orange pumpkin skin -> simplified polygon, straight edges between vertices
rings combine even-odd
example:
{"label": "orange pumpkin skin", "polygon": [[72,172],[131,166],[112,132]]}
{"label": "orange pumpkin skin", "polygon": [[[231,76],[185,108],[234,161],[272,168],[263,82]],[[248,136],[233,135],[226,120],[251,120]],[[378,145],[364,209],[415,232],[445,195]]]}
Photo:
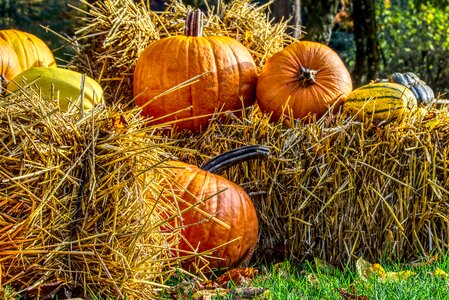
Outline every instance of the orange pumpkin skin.
{"label": "orange pumpkin skin", "polygon": [[324,115],[332,104],[348,95],[352,90],[352,81],[349,72],[337,53],[327,46],[316,42],[300,41],[288,46],[268,59],[261,72],[257,85],[257,102],[262,112],[272,113],[271,120],[276,121],[283,115],[292,115],[295,119],[299,119],[309,122],[314,114],[318,118]]}
{"label": "orange pumpkin skin", "polygon": [[7,42],[0,38],[0,76],[8,82],[16,75],[20,73],[21,68],[20,67],[19,60],[14,50]]}
{"label": "orange pumpkin skin", "polygon": [[[209,259],[210,268],[223,268],[235,266],[243,262],[249,260],[256,245],[258,236],[258,221],[255,207],[246,192],[238,185],[220,176],[185,163],[173,161],[169,163],[173,167],[173,182],[177,183],[176,187],[172,186],[173,192],[187,202],[182,204],[178,199],[179,206],[181,211],[203,199],[204,203],[198,205],[197,208],[229,225],[229,229],[213,220],[209,220],[207,216],[195,209],[191,209],[182,214],[182,218],[175,219],[175,226],[186,226],[181,232],[183,238],[177,248],[191,252],[195,249],[199,253],[216,248],[210,255],[221,259]],[[180,251],[178,255],[183,256],[190,254]],[[183,265],[188,265],[192,261],[188,261]],[[233,241],[225,246],[221,245]]]}
{"label": "orange pumpkin skin", "polygon": [[[159,124],[186,118],[192,118],[175,124],[176,128],[182,130],[186,129],[196,132],[206,128],[211,115],[217,110],[238,110],[254,103],[257,78],[257,73],[255,63],[248,50],[238,41],[229,37],[221,36],[203,36],[178,36],[164,38],[149,45],[141,54],[136,64],[133,86],[135,103],[143,108],[142,114],[147,117],[153,117],[151,124]],[[192,78],[205,72],[209,72],[194,83],[158,98],[148,104],[150,99]],[[204,117],[197,116],[208,115]]]}
{"label": "orange pumpkin skin", "polygon": [[33,67],[56,67],[56,63],[53,54],[46,44],[40,39],[34,35],[29,33],[13,29],[7,29],[3,30],[0,30],[0,38],[6,41],[14,50],[19,60],[21,72]]}

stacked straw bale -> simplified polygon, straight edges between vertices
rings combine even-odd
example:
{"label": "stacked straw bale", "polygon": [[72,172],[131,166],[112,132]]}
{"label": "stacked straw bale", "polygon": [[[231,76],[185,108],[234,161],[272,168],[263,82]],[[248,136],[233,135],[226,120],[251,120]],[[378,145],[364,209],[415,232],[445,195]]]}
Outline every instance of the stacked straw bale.
{"label": "stacked straw bale", "polygon": [[173,215],[174,208],[163,199],[150,196],[159,194],[158,179],[152,169],[167,156],[153,141],[144,138],[148,129],[144,127],[138,113],[131,111],[124,111],[117,107],[99,107],[83,116],[77,109],[66,113],[59,111],[57,103],[49,102],[30,90],[26,90],[22,93],[0,99],[0,269],[1,295],[6,287],[12,288],[8,295],[23,295],[31,299],[49,297],[62,292],[82,295],[103,293],[117,298],[146,299],[154,297],[155,287],[163,285],[175,269],[168,249],[177,241],[176,231],[161,232],[159,226],[165,223],[162,218]]}
{"label": "stacked straw bale", "polygon": [[436,251],[446,252],[449,248],[449,110],[432,110],[424,114],[417,113],[404,118],[401,122],[394,122],[382,125],[358,121],[341,115],[324,117],[316,123],[305,125],[299,123],[290,128],[268,122],[268,116],[261,115],[255,107],[246,110],[242,120],[230,114],[227,121],[217,118],[206,132],[197,136],[180,135],[175,138],[179,146],[177,155],[182,160],[200,164],[219,153],[245,145],[260,143],[271,148],[271,158],[267,161],[252,161],[228,170],[225,176],[238,183],[248,191],[258,210],[261,226],[257,257],[270,260],[318,257],[337,263],[343,264],[362,255],[370,259],[391,258],[411,259],[431,254]]}
{"label": "stacked straw bale", "polygon": [[[156,40],[169,36],[184,34],[184,25],[187,12],[191,8],[179,1],[174,1],[162,12],[151,11],[148,5],[143,1],[136,4],[134,0],[120,0],[98,1],[93,5],[88,4],[85,0],[80,1],[89,8],[85,10],[81,10],[81,14],[85,16],[85,26],[76,31],[77,37],[74,44],[77,55],[70,63],[71,67],[75,68],[98,80],[105,91],[105,95],[107,103],[125,103],[132,106],[132,81],[134,69],[137,59],[148,44]],[[251,52],[258,68],[262,67],[267,58],[295,40],[287,34],[288,27],[287,22],[274,23],[270,20],[267,10],[268,5],[259,6],[247,0],[235,0],[228,4],[221,1],[217,7],[210,7],[205,13],[203,35],[225,35],[236,39],[243,43]]]}

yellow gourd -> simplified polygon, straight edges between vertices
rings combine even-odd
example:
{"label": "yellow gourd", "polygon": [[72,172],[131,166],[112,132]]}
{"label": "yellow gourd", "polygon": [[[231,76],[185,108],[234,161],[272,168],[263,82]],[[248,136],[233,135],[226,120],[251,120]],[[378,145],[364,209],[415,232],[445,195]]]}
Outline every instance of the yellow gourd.
{"label": "yellow gourd", "polygon": [[43,96],[50,100],[59,100],[60,109],[66,111],[70,106],[75,105],[79,106],[81,103],[81,90],[84,94],[83,110],[91,109],[95,104],[103,102],[103,91],[100,85],[93,79],[86,76],[84,86],[81,87],[82,74],[74,71],[60,68],[44,67],[33,67],[19,74],[8,84],[7,89],[10,92],[14,92],[27,85],[31,84],[31,88],[37,89]]}

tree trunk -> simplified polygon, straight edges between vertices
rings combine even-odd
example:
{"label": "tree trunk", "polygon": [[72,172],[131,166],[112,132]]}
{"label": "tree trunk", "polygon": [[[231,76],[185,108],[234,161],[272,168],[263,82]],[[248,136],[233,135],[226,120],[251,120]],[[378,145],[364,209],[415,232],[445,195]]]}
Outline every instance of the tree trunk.
{"label": "tree trunk", "polygon": [[271,9],[273,15],[276,22],[289,19],[289,24],[294,28],[290,32],[291,35],[296,38],[300,37],[301,33],[301,0],[277,0],[273,2]]}
{"label": "tree trunk", "polygon": [[305,39],[307,40],[319,42],[327,45],[330,41],[334,24],[334,20],[337,13],[338,7],[340,0],[302,0],[303,9],[303,21],[304,31],[306,32]]}
{"label": "tree trunk", "polygon": [[355,68],[353,72],[353,77],[354,85],[357,86],[364,84],[378,77],[380,68],[381,56],[380,46],[377,39],[377,26],[375,16],[375,0],[353,0],[353,12],[352,12],[354,23],[354,37],[356,48]]}

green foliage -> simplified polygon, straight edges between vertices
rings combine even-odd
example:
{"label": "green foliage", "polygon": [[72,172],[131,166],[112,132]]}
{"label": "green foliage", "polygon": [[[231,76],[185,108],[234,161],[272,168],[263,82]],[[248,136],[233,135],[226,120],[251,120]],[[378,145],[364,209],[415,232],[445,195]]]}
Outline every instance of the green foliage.
{"label": "green foliage", "polygon": [[407,278],[383,282],[377,275],[367,278],[362,278],[356,268],[348,265],[343,269],[326,266],[308,263],[292,267],[288,262],[275,265],[264,275],[257,278],[252,284],[256,286],[264,286],[269,288],[273,299],[327,299],[331,300],[338,299],[433,299],[448,299],[448,294],[449,275],[445,273],[449,270],[448,256],[444,256],[436,261],[425,260],[418,264],[402,263],[396,263],[382,264],[387,272],[399,272],[409,270],[416,274]]}
{"label": "green foliage", "polygon": [[379,41],[384,55],[385,75],[395,72],[402,72],[411,71],[416,73],[433,88],[437,94],[442,92],[449,93],[449,30],[447,26],[449,23],[449,6],[445,7],[437,7],[430,4],[422,4],[415,6],[414,2],[409,0],[408,5],[408,9],[404,9],[401,5],[390,4],[385,1],[378,1],[376,11],[378,22]]}

